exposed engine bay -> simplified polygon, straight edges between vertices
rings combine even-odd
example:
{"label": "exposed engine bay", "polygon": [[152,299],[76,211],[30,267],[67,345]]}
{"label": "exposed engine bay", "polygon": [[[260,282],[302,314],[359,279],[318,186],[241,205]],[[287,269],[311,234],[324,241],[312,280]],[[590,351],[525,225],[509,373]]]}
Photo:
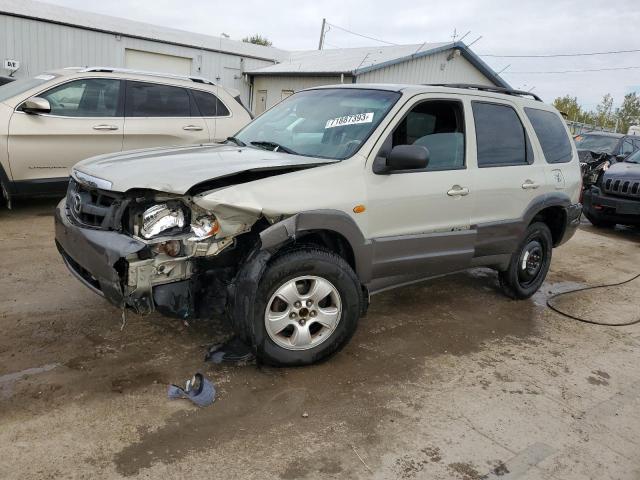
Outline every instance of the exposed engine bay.
{"label": "exposed engine bay", "polygon": [[[212,209],[206,209],[197,204],[201,197],[199,190],[211,187],[202,185],[185,195],[168,194],[149,190],[132,191],[123,193],[102,190],[71,179],[66,200],[68,216],[76,224],[97,230],[118,232],[130,237],[134,250],[116,261],[114,267],[118,274],[119,285],[114,285],[122,294],[121,307],[129,307],[140,313],[147,313],[157,309],[161,313],[183,318],[221,313],[224,309],[226,287],[231,281],[248,253],[259,244],[258,235],[260,231],[284,217],[278,215],[267,217],[258,209],[220,204]],[[107,291],[102,284],[100,290]],[[209,288],[214,284],[219,288]]]}
{"label": "exposed engine bay", "polygon": [[597,183],[600,177],[611,165],[617,161],[614,156],[605,152],[598,152],[585,150],[581,150],[579,153],[580,167],[583,180],[583,189],[586,189]]}

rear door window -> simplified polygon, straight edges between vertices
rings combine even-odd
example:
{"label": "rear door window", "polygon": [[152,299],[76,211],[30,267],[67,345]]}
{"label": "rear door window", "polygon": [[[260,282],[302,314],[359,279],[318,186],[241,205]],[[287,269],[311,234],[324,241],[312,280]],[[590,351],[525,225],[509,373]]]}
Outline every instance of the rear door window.
{"label": "rear door window", "polygon": [[55,87],[39,95],[49,102],[51,109],[50,114],[59,116],[76,117],[113,117],[120,116],[119,107],[121,81],[113,79],[84,79],[72,81]]}
{"label": "rear door window", "polygon": [[525,108],[525,112],[533,127],[542,148],[547,163],[563,163],[570,162],[572,158],[572,152],[570,140],[566,132],[563,122],[559,116],[553,112],[532,108]]}
{"label": "rear door window", "polygon": [[477,101],[473,101],[472,106],[476,135],[478,167],[491,167],[525,165],[533,162],[533,156],[525,130],[515,110],[507,105]]}
{"label": "rear door window", "polygon": [[186,88],[142,82],[128,81],[126,94],[125,109],[127,117],[190,117],[192,109],[196,109]]}
{"label": "rear door window", "polygon": [[200,115],[204,117],[211,117],[226,116],[231,115],[229,111],[219,98],[213,94],[199,90],[191,90],[198,108]]}

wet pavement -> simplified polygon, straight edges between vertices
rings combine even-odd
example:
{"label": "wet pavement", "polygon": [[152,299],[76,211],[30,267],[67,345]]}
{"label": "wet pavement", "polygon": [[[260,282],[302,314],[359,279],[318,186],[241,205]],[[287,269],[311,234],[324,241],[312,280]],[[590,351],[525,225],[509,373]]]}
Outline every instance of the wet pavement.
{"label": "wet pavement", "polygon": [[[598,230],[586,223],[570,243],[554,251],[552,270],[542,290],[528,301],[512,301],[500,294],[495,273],[480,269],[377,295],[350,344],[327,363],[306,368],[284,369],[204,363],[207,348],[228,338],[231,333],[222,321],[184,323],[154,315],[145,317],[129,314],[123,329],[120,312],[80,284],[65,270],[53,243],[53,200],[19,204],[13,211],[0,210],[0,240],[4,251],[0,264],[0,470],[2,478],[181,478],[194,475],[200,478],[414,478],[471,480],[484,478],[535,479],[640,479],[640,325],[618,328],[587,325],[561,317],[544,307],[548,295],[568,288],[623,280],[640,272],[640,230]],[[587,317],[620,322],[640,317],[640,283],[640,279],[621,287],[562,297],[557,302],[562,308]],[[186,400],[167,400],[167,383],[183,383],[199,370],[217,385],[216,403],[201,410]]]}

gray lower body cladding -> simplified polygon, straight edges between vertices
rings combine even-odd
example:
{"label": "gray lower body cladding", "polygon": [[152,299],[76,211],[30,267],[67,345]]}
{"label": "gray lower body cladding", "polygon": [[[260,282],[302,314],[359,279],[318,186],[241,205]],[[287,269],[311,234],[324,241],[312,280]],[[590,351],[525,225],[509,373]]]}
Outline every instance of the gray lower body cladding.
{"label": "gray lower body cladding", "polygon": [[[138,278],[144,278],[145,274],[131,276],[131,265],[137,265],[140,252],[148,248],[145,244],[121,233],[78,226],[68,218],[64,200],[56,210],[56,243],[70,271],[87,286],[119,307],[130,307],[141,313],[156,310],[166,315],[182,317],[202,316],[203,312],[223,313],[229,304],[229,297],[237,298],[236,292],[255,289],[269,257],[286,243],[301,241],[307,233],[330,227],[344,237],[353,248],[355,268],[361,282],[371,293],[472,267],[483,266],[504,270],[507,266],[533,216],[515,220],[475,226],[467,230],[421,234],[366,240],[353,221],[343,213],[337,217],[328,211],[322,211],[299,214],[263,230],[260,236],[241,235],[238,240],[245,243],[242,255],[219,256],[211,263],[202,265],[191,259],[190,276],[183,276],[166,283],[154,284],[146,283],[144,288],[138,288]],[[556,246],[566,242],[575,232],[580,222],[581,204],[571,205],[566,203],[562,217],[562,227],[554,240]],[[266,260],[252,258],[251,251],[262,253]],[[261,268],[256,271],[251,269],[254,263]]]}

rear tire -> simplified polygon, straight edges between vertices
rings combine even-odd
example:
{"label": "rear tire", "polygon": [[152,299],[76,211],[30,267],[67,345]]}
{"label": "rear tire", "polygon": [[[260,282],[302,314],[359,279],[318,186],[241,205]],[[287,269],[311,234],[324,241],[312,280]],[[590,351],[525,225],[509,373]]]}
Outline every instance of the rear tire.
{"label": "rear tire", "polygon": [[541,222],[537,222],[530,225],[527,229],[524,237],[517,250],[513,253],[507,270],[499,272],[499,282],[504,293],[509,297],[515,299],[525,299],[530,297],[540,288],[546,277],[551,262],[553,243],[551,233],[547,225]]}
{"label": "rear tire", "polygon": [[267,267],[258,285],[252,319],[248,322],[237,322],[248,326],[250,331],[244,333],[253,343],[258,359],[264,363],[276,366],[299,366],[312,364],[325,360],[340,350],[349,340],[354,333],[363,308],[364,299],[360,282],[347,262],[341,257],[331,252],[313,247],[306,247],[277,256]]}

